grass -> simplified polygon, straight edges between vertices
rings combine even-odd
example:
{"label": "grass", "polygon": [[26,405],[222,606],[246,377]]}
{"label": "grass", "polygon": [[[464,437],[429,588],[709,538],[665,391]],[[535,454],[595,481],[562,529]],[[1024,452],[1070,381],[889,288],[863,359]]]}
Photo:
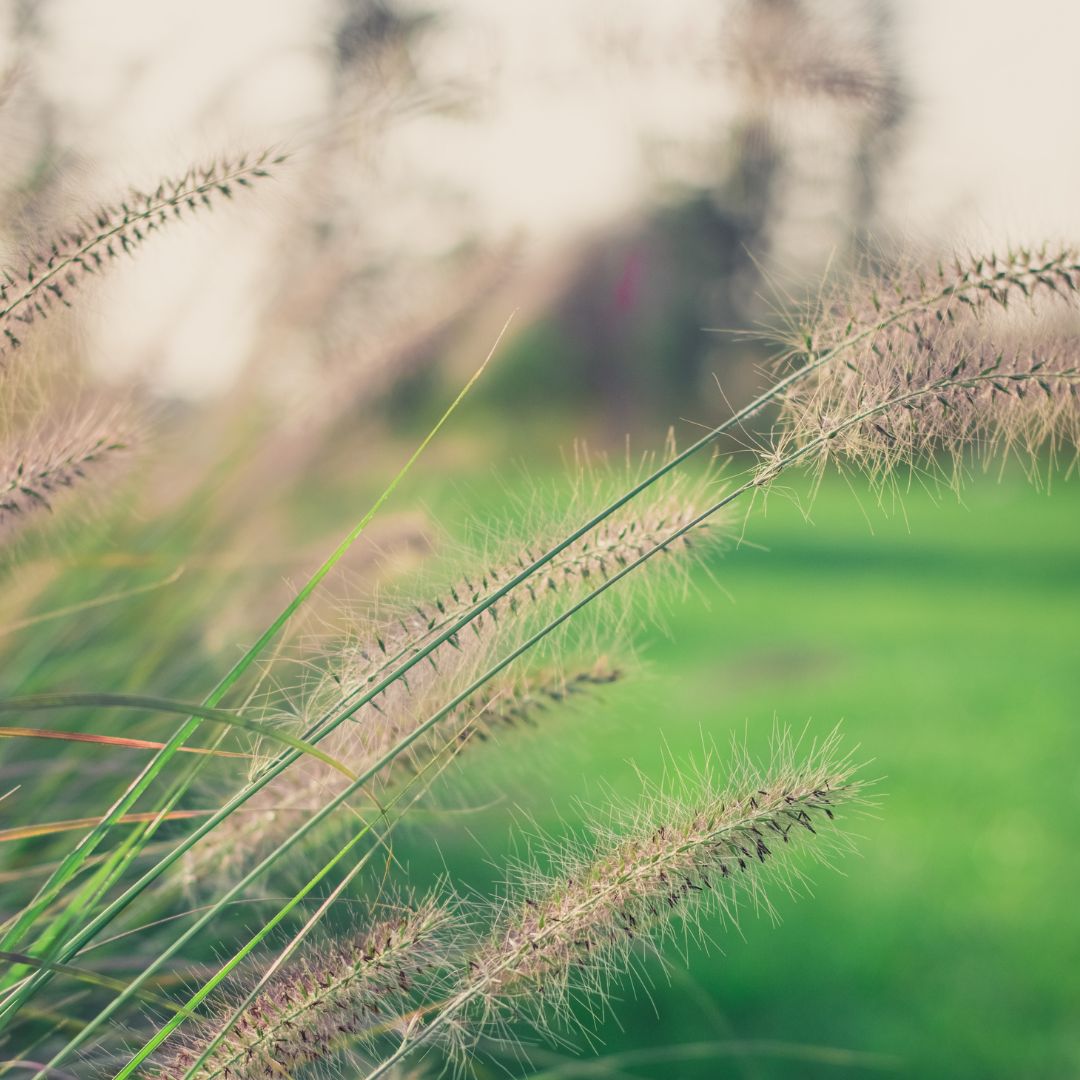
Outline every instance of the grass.
{"label": "grass", "polygon": [[[819,502],[820,533],[782,504],[754,534],[775,552],[750,549],[701,570],[689,603],[631,608],[630,631],[650,665],[602,717],[580,708],[531,748],[514,739],[464,761],[466,796],[482,796],[455,816],[422,813],[392,845],[413,889],[441,875],[480,898],[507,866],[514,811],[556,831],[575,827],[583,802],[600,805],[710,742],[746,741],[762,751],[776,715],[795,725],[814,713],[819,742],[841,717],[888,777],[888,812],[867,824],[863,858],[775,935],[754,921],[688,975],[659,961],[633,1001],[613,1003],[601,1039],[611,1062],[541,1057],[549,1072],[640,1073],[715,1076],[719,1058],[744,1076],[887,1068],[917,1076],[1055,1074],[1080,1066],[1068,1037],[1068,951],[1046,947],[1069,921],[1071,782],[1073,552],[1058,544],[1076,530],[1011,480],[949,533],[920,494],[908,512],[931,533],[914,542],[895,518],[870,539],[849,492],[831,481]],[[163,875],[185,849],[310,747],[298,743],[210,817],[190,825],[189,786],[235,791],[237,768],[207,756],[167,763],[207,720],[251,728],[215,710],[252,689],[276,649],[288,649],[320,622],[316,593],[449,413],[328,559],[296,576],[275,619],[240,613],[248,632],[228,633],[228,606],[266,601],[230,588],[155,592],[236,525],[230,556],[282,542],[269,518],[305,528],[288,486],[324,486],[316,468],[274,469],[275,491],[255,483],[275,466],[271,453],[163,499],[133,497],[134,522],[88,537],[69,534],[73,558],[20,583],[17,558],[0,568],[23,601],[11,604],[10,625],[46,629],[4,645],[6,692],[53,691],[48,701],[4,701],[2,713],[71,704],[70,729],[86,737],[63,751],[42,743],[0,761],[0,796],[34,825],[0,834],[16,860],[0,872],[7,881],[0,1028],[26,1019],[34,1030],[8,1065],[44,1077],[101,1038],[107,1076],[198,1074],[219,1049],[206,1044],[166,1065],[146,1060],[219,987],[232,994],[288,936],[288,953],[354,877],[372,907],[384,820],[360,826],[330,860],[306,842],[340,806],[535,644],[593,630],[576,613],[668,543],[653,544],[674,522],[651,526],[635,505],[622,550],[538,587],[563,610],[533,634],[533,573],[582,537],[586,525],[519,570],[472,568],[453,612],[416,606],[423,645],[389,650],[377,630],[370,679],[327,678],[329,709],[312,734],[398,710],[375,734],[390,734],[307,819],[229,882],[212,861],[204,874],[208,905],[188,910]],[[232,1065],[246,1058],[254,1071],[303,1072],[305,1059],[337,1053],[340,1033],[401,1040],[367,1075],[375,1080],[437,1033],[460,1031],[470,1073],[490,1073],[470,1052],[525,1000],[546,1013],[570,985],[606,1014],[609,1002],[586,991],[630,945],[708,897],[753,881],[796,825],[814,833],[856,789],[840,766],[794,774],[772,775],[649,822],[606,855],[558,866],[549,888],[481,916],[480,944],[418,968],[450,989],[424,988],[408,1021],[378,1020],[383,992],[413,993],[408,947],[385,969],[373,936],[328,976],[315,948],[307,975],[267,991],[282,1011],[264,1024],[256,1052],[244,1033],[265,1011],[254,988],[214,1040]],[[597,524],[643,490],[761,412],[780,408],[779,434],[746,475],[693,522],[787,480],[798,463],[837,453],[880,472],[963,447],[1077,445],[1075,342],[1041,337],[1006,349],[976,331],[986,310],[1021,300],[1080,299],[1080,257],[1066,247],[968,259],[852,289],[789,327],[787,363],[773,387],[615,499]],[[266,175],[263,158],[213,165],[81,219],[0,286],[0,350],[10,351],[81,285],[164,225]],[[12,453],[8,514],[43,508],[117,440],[112,435],[80,452]],[[159,565],[116,583],[129,600],[111,633],[88,578],[150,549]],[[336,505],[357,506],[356,489],[383,475],[364,445],[348,464],[348,498],[336,504],[329,489],[310,500],[325,537]],[[188,722],[126,751],[149,754],[135,773],[113,751],[161,718],[127,715],[178,711]],[[78,978],[118,993],[103,1009],[75,993],[48,1000],[37,990]],[[462,520],[444,487],[450,456],[441,456],[442,476],[413,478],[445,521]],[[483,522],[513,494],[511,485],[467,502],[466,512]],[[74,849],[68,827],[47,838],[48,820],[62,810],[92,824]],[[164,991],[188,1007],[152,1018],[134,1006]],[[300,876],[301,888],[275,898],[274,860]],[[481,1002],[490,1025],[463,1032]],[[209,737],[233,747],[239,734],[227,727]],[[425,704],[421,661],[438,699]],[[17,878],[47,873],[40,890]],[[260,521],[244,506],[276,507]],[[162,859],[159,843],[185,837]],[[692,928],[684,952],[700,951]]]}
{"label": "grass", "polygon": [[[462,762],[478,807],[492,794],[483,777],[504,774],[510,801],[550,828],[575,817],[574,798],[603,800],[596,778],[629,795],[638,785],[630,761],[655,777],[663,743],[678,760],[713,738],[724,748],[733,733],[762,746],[775,717],[822,734],[840,720],[847,740],[860,742],[885,795],[878,817],[863,823],[859,858],[846,860],[843,876],[818,873],[814,903],[782,903],[783,925],[773,930],[763,918],[744,921],[745,942],[725,934],[707,956],[693,955],[690,975],[660,973],[648,995],[628,996],[601,1030],[602,1054],[707,1039],[729,1043],[730,1055],[680,1062],[676,1075],[748,1077],[866,1075],[971,1078],[1066,1075],[1080,1068],[1080,1042],[1073,1022],[1080,999],[1068,943],[1080,938],[1080,918],[1067,899],[1080,885],[1074,823],[1080,810],[1077,633],[1080,628],[1080,562],[1075,543],[1080,523],[1080,482],[1057,483],[1052,498],[1013,478],[978,478],[961,504],[915,492],[906,499],[907,521],[869,510],[872,531],[852,492],[837,479],[824,484],[808,524],[792,504],[774,497],[747,537],[770,550],[744,546],[701,571],[694,595],[670,607],[665,628],[644,621],[634,632],[647,664],[644,677],[610,691],[611,707],[562,720],[554,738],[533,738],[525,753],[516,739]],[[417,877],[449,865],[480,886],[493,879],[510,835],[506,801],[436,826],[435,835],[404,833],[396,853]],[[797,1044],[885,1055],[885,1059],[807,1057]],[[671,1077],[671,1063],[635,1064],[631,1075]],[[485,502],[482,482],[466,497]]]}
{"label": "grass", "polygon": [[[446,785],[446,806],[479,808],[444,816],[420,813],[394,847],[418,888],[448,868],[459,882],[487,886],[510,845],[512,804],[554,830],[576,821],[576,799],[603,805],[606,785],[631,796],[639,787],[631,761],[652,776],[662,770],[661,746],[678,760],[699,751],[703,737],[725,747],[732,734],[763,747],[774,718],[824,734],[841,719],[846,742],[860,742],[885,795],[879,817],[862,823],[861,858],[845,860],[843,876],[818,872],[814,903],[781,902],[782,926],[747,917],[740,937],[723,933],[707,956],[691,945],[690,974],[656,965],[647,995],[628,986],[601,1029],[597,1054],[622,1056],[608,1076],[761,1078],[804,1076],[1018,1077],[1066,1074],[1080,1066],[1072,1019],[1080,1002],[1067,947],[1080,930],[1067,899],[1080,884],[1072,827],[1080,801],[1073,768],[1080,742],[1075,722],[1080,564],[1076,551],[1080,482],[1057,482],[1050,498],[1012,476],[1000,484],[982,476],[966,490],[965,505],[915,492],[906,499],[906,518],[862,511],[853,493],[835,478],[824,483],[809,524],[789,502],[775,496],[751,521],[746,544],[696,572],[689,596],[670,600],[660,618],[643,606],[632,626],[645,670],[603,694],[609,704],[554,719],[545,736],[515,735],[464,756]],[[187,590],[169,587],[79,620],[59,620],[34,655],[10,655],[24,690],[87,686],[70,651],[87,635],[104,684],[112,685],[128,644],[154,612],[178,624],[202,617],[174,609]],[[496,480],[484,464],[493,444],[453,439],[402,489],[401,506],[423,500],[448,532],[506,502],[507,467]],[[136,759],[74,746],[51,776],[55,807],[69,806],[72,776],[86,789],[132,771]],[[308,490],[301,528],[336,534],[342,509],[362,502],[364,480],[350,463],[330,485]],[[149,653],[129,687],[168,687],[170,668]],[[558,1075],[577,1075],[562,1056],[540,1050],[535,1063]],[[201,545],[191,530],[170,537],[177,562]],[[117,733],[157,737],[171,729],[157,720],[117,729]],[[26,760],[57,752],[46,746],[19,750]],[[89,730],[107,730],[101,712],[86,717]],[[114,628],[107,644],[93,629],[98,620]],[[171,563],[147,568],[148,579],[161,580]]]}

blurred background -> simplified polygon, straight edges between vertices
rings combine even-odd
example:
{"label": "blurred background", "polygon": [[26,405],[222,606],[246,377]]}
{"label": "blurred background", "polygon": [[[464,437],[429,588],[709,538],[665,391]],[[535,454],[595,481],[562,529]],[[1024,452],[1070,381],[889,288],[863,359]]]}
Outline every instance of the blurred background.
{"label": "blurred background", "polygon": [[[90,392],[140,410],[138,449],[104,500],[90,496],[3,551],[2,692],[97,689],[198,697],[255,636],[364,509],[514,317],[482,382],[328,589],[324,607],[376,586],[388,563],[426,564],[506,517],[518,497],[560,514],[560,481],[577,444],[615,456],[691,441],[754,395],[774,347],[757,332],[786,326],[829,275],[923,253],[1080,237],[1080,137],[1072,123],[1080,10],[1049,0],[1016,5],[958,0],[678,0],[672,3],[317,0],[307,3],[8,0],[0,5],[0,199],[7,263],[92,206],[198,163],[271,147],[289,156],[268,185],[154,241],[47,326],[47,361],[15,371],[20,405],[4,404],[9,428]],[[537,1047],[533,1064],[548,1077],[1080,1076],[1076,815],[1080,810],[1079,483],[1048,464],[1036,486],[1014,471],[977,477],[960,499],[918,486],[887,507],[851,478],[792,481],[746,521],[744,543],[695,570],[686,594],[639,606],[619,627],[638,659],[633,680],[528,745],[496,746],[463,761],[468,802],[399,835],[395,854],[419,880],[446,872],[468,888],[488,886],[510,844],[511,807],[558,830],[608,787],[622,794],[708,742],[765,745],[775,719],[824,735],[837,721],[882,782],[883,801],[841,874],[818,873],[813,898],[781,903],[782,924],[749,915],[740,930],[650,964],[648,989],[628,990],[581,1059]],[[54,762],[0,746],[0,789],[34,778],[49,790],[106,796],[131,762]],[[62,836],[1,857],[8,882],[68,843]],[[161,720],[131,734],[162,738]],[[754,432],[725,446],[736,458]]]}

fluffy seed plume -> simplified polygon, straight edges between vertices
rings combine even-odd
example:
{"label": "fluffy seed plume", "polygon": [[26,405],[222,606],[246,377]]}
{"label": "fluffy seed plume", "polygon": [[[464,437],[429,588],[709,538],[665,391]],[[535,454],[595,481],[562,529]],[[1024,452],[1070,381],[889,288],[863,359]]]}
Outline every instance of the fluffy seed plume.
{"label": "fluffy seed plume", "polygon": [[150,1074],[160,1080],[182,1080],[194,1067],[193,1080],[271,1080],[332,1059],[349,1043],[364,1043],[407,1023],[406,1018],[426,996],[458,954],[459,920],[447,906],[429,899],[415,909],[402,908],[382,918],[366,931],[350,939],[328,940],[307,950],[304,958],[272,979],[197,1068],[196,1063],[221,1033],[231,1011],[224,1007],[218,1020],[210,1020],[183,1045],[165,1052]]}
{"label": "fluffy seed plume", "polygon": [[52,423],[15,439],[0,452],[0,527],[7,529],[36,511],[51,510],[56,496],[77,486],[118,458],[131,447],[131,428],[115,412],[103,416],[85,418],[68,425]]}
{"label": "fluffy seed plume", "polygon": [[[510,561],[487,560],[488,569],[462,578],[430,600],[368,627],[357,644],[335,651],[296,711],[305,737],[325,740],[324,748],[359,774],[364,772],[515,645],[524,627],[553,604],[563,603],[597,584],[656,546],[667,554],[686,554],[693,545],[687,536],[668,543],[671,534],[696,517],[705,502],[702,494],[713,478],[680,475],[657,487],[641,506],[630,505],[564,551],[375,694],[374,690],[405,664],[411,664],[438,635],[536,559],[538,552],[527,548]],[[337,778],[311,761],[296,762],[248,800],[193,851],[184,880],[191,884],[201,879],[200,867],[235,868],[258,851],[266,852],[301,820],[341,790]],[[434,751],[447,748],[448,732],[465,730],[466,707],[477,717],[497,699],[475,697],[456,716],[457,729],[441,724],[371,783],[370,790],[380,796],[401,782],[403,772],[429,764]],[[591,469],[581,469],[575,499],[594,511],[606,478]],[[518,693],[511,681],[483,690],[514,701]],[[714,526],[705,535],[718,540],[725,531]],[[580,504],[568,511],[580,521]],[[370,701],[354,711],[355,704],[370,695]],[[483,733],[486,720],[473,733]],[[667,560],[677,568],[682,560]]]}
{"label": "fluffy seed plume", "polygon": [[762,772],[745,763],[727,790],[719,789],[707,769],[677,793],[655,795],[627,824],[597,839],[589,852],[561,857],[555,872],[529,871],[533,881],[510,898],[486,941],[471,956],[459,989],[426,1026],[405,1039],[399,1050],[367,1077],[374,1080],[413,1049],[441,1034],[470,1043],[479,1032],[501,1032],[509,1022],[527,1017],[541,1026],[552,1013],[569,1021],[571,1002],[579,995],[603,1002],[611,978],[629,965],[636,947],[662,939],[676,917],[691,923],[709,910],[732,922],[743,899],[768,910],[767,884],[772,880],[792,890],[804,877],[790,856],[795,848],[805,847],[821,861],[846,838],[832,829],[838,811],[862,800],[864,785],[853,778],[850,759],[837,756],[835,737],[796,765],[796,747],[789,737],[780,738],[771,765]]}
{"label": "fluffy seed plume", "polygon": [[939,468],[941,459],[954,461],[953,478],[958,480],[965,454],[973,453],[985,462],[1010,453],[1030,462],[1040,450],[1080,446],[1080,339],[1073,337],[1023,339],[1016,335],[1003,343],[975,339],[951,326],[939,326],[884,338],[860,364],[834,364],[821,368],[789,389],[783,400],[781,453],[789,453],[792,448],[817,449],[822,457],[840,457],[881,479],[899,465]]}
{"label": "fluffy seed plume", "polygon": [[497,680],[465,702],[445,721],[444,730],[436,729],[396,760],[393,771],[418,773],[448,750],[446,731],[453,732],[454,753],[474,742],[485,742],[503,732],[538,725],[541,715],[551,709],[571,705],[598,688],[613,684],[624,677],[624,671],[602,658],[590,666],[568,671],[562,668],[530,672]]}
{"label": "fluffy seed plume", "polygon": [[[541,714],[553,708],[567,706],[623,677],[623,671],[603,660],[579,669],[552,669],[494,680],[393,760],[384,773],[372,780],[371,791],[382,802],[402,791],[411,779],[436,768],[474,743],[538,723]],[[301,761],[292,766],[250,799],[243,811],[232,815],[191,854],[187,867],[188,884],[195,884],[212,871],[215,880],[237,873],[258,856],[265,855],[341,789],[340,775],[316,762]],[[430,687],[405,694],[404,688],[362,722],[351,722],[328,737],[324,745],[358,774],[375,764],[434,709],[439,699]]]}
{"label": "fluffy seed plume", "polygon": [[[516,617],[548,601],[567,600],[602,581],[648,551],[665,544],[669,536],[694,519],[711,500],[705,493],[715,482],[713,476],[695,477],[675,475],[577,541],[475,618],[462,631],[447,640],[438,651],[439,657],[463,648],[465,642],[499,630],[500,621]],[[411,659],[480,602],[535,562],[543,547],[496,540],[492,546],[503,550],[469,557],[471,562],[484,568],[478,572],[466,573],[422,603],[397,602],[397,613],[383,620],[356,644],[343,649],[335,665],[334,685],[325,687],[329,694],[347,701],[379,684],[392,670]],[[575,500],[567,512],[568,529],[607,500],[610,477],[586,463],[577,470]],[[688,556],[695,545],[719,544],[727,532],[719,514],[695,531],[694,540],[685,535],[661,548],[665,554]],[[668,560],[669,565],[686,567],[686,560]],[[560,535],[549,526],[543,529],[544,535]]]}
{"label": "fluffy seed plume", "polygon": [[1000,253],[963,255],[872,274],[862,279],[846,280],[835,294],[824,299],[803,328],[791,334],[789,357],[811,362],[831,352],[842,352],[845,358],[858,366],[889,340],[907,341],[914,338],[932,336],[940,326],[969,327],[980,322],[991,311],[1007,311],[1025,302],[1034,306],[1055,298],[1075,306],[1080,299],[1080,251],[1073,246],[1020,247]]}
{"label": "fluffy seed plume", "polygon": [[269,168],[284,160],[265,152],[254,158],[245,156],[191,169],[179,178],[164,180],[151,192],[132,191],[116,204],[104,205],[68,226],[35,254],[23,258],[23,269],[17,273],[5,270],[0,273],[0,357],[20,347],[28,330],[49,317],[58,307],[70,307],[74,295],[87,279],[103,273],[123,255],[132,255],[140,245],[173,221],[184,219],[203,209],[210,209],[222,198],[231,198],[236,189],[251,186],[254,181],[269,176]]}

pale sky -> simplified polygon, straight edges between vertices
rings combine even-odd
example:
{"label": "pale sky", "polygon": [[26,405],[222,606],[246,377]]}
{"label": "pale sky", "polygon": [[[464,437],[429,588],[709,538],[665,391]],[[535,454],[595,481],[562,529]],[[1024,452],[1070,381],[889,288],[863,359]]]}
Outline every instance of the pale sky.
{"label": "pale sky", "polygon": [[[460,238],[444,204],[424,201],[425,184],[458,189],[475,211],[468,223],[492,240],[524,232],[541,251],[626,214],[645,197],[652,179],[641,148],[707,140],[731,114],[730,94],[708,66],[722,4],[714,0],[544,0],[445,0],[446,29],[432,36],[428,56],[433,69],[480,89],[480,110],[467,122],[419,115],[395,125],[377,153],[381,184],[400,195],[364,225],[388,244],[446,246]],[[34,51],[34,75],[58,107],[59,135],[86,167],[79,183],[106,194],[127,182],[142,183],[222,148],[283,142],[301,152],[308,133],[319,130],[329,89],[326,43],[319,35],[332,0],[287,3],[262,0],[94,0],[50,0],[39,7],[47,38]],[[883,211],[887,227],[916,241],[1080,237],[1080,132],[1071,115],[1080,95],[1080,5],[1058,0],[901,0],[895,19],[897,50],[911,107],[901,153],[886,179]],[[232,250],[227,267],[198,239],[168,238],[175,247],[117,286],[114,301],[144,313],[143,326],[128,320],[101,320],[104,343],[118,366],[138,367],[151,342],[167,389],[196,395],[224,384],[252,328],[242,299],[259,272],[258,218],[241,214],[234,225],[214,223],[216,238]],[[165,344],[154,330],[176,316],[177,297],[193,297],[205,293]],[[640,63],[599,62],[598,42],[613,43]],[[1,27],[12,18],[13,0],[0,0]],[[160,287],[160,274],[176,275],[163,297]]]}

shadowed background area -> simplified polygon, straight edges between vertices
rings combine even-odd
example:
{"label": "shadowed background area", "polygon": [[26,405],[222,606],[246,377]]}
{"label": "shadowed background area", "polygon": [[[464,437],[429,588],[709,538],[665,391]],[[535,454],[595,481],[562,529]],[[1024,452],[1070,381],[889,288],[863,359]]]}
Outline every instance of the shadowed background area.
{"label": "shadowed background area", "polygon": [[[552,523],[577,522],[576,463],[588,457],[617,463],[692,441],[758,393],[831,280],[951,251],[1080,238],[1079,141],[1067,112],[1080,87],[1072,54],[1080,13],[1046,0],[1025,4],[780,0],[521,4],[336,0],[299,4],[0,1],[0,241],[12,270],[68,221],[202,161],[225,168],[243,153],[282,156],[250,192],[236,186],[196,221],[164,231],[50,318],[5,365],[4,440],[67,431],[97,459],[122,441],[124,462],[85,494],[71,472],[44,527],[4,503],[0,677],[3,696],[95,689],[200,700],[371,503],[508,326],[482,379],[280,647],[289,656],[343,629],[342,607],[368,608],[410,574],[440,582],[462,554],[526,524],[538,544]],[[764,754],[777,721],[820,741],[839,723],[881,798],[837,872],[815,869],[809,896],[775,898],[778,926],[764,911],[673,944],[618,989],[590,1037],[565,1047],[487,1045],[473,1076],[626,1077],[1050,1077],[1080,1072],[1080,989],[1069,944],[1080,939],[1076,842],[1080,488],[1067,459],[971,469],[961,497],[918,468],[882,491],[857,475],[792,476],[731,518],[723,551],[705,547],[685,577],[631,594],[573,640],[574,652],[627,676],[464,754],[442,773],[392,839],[392,862],[418,889],[445,877],[470,896],[497,886],[528,829],[575,832],[590,810],[714,747],[722,763],[733,740]],[[81,834],[30,826],[99,815],[142,761],[132,749],[0,739],[0,917],[11,915]],[[167,719],[96,709],[56,716],[56,726],[154,741],[169,738]],[[768,410],[720,442],[731,475],[759,448],[775,417]],[[210,937],[153,986],[180,995],[221,957]],[[102,952],[102,971],[128,978],[155,951],[138,938]],[[259,681],[229,705],[274,698],[279,677],[268,656]],[[236,783],[229,760],[213,762],[213,783]],[[100,425],[71,422],[92,395]],[[4,499],[27,501],[17,472]],[[260,912],[272,886],[250,893]]]}

